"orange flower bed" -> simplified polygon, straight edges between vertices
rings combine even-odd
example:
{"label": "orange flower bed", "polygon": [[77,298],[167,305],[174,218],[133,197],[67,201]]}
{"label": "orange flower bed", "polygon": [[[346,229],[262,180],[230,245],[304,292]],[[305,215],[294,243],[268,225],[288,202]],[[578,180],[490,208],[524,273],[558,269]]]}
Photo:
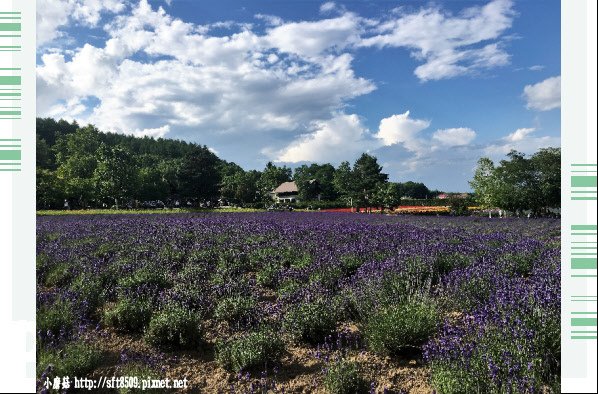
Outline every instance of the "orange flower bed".
{"label": "orange flower bed", "polygon": [[450,206],[400,206],[396,208],[391,212],[400,214],[403,213],[417,214],[424,213],[446,213],[450,212]]}

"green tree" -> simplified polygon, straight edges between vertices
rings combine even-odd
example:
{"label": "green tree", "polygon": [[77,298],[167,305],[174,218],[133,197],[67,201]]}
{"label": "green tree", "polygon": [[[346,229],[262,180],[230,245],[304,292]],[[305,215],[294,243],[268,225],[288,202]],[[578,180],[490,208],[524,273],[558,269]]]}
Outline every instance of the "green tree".
{"label": "green tree", "polygon": [[542,210],[549,208],[560,207],[561,203],[561,152],[560,148],[547,148],[538,150],[530,159],[531,164],[538,187],[536,197],[540,199],[539,204]]}
{"label": "green tree", "polygon": [[105,201],[112,202],[118,207],[120,202],[126,199],[131,199],[137,191],[138,171],[135,158],[128,149],[119,146],[113,147],[108,147],[102,143],[97,153],[98,159],[98,164],[93,175],[93,181],[100,198]]}
{"label": "green tree", "polygon": [[351,167],[348,161],[343,161],[339,166],[334,173],[332,182],[334,186],[335,192],[343,199],[348,203],[346,204],[352,203],[356,191]]}
{"label": "green tree", "polygon": [[64,186],[65,198],[72,200],[79,206],[86,207],[90,201],[98,197],[94,189],[93,176],[97,166],[97,160],[96,153],[100,145],[98,131],[92,126],[79,129],[73,133],[59,136],[56,144],[53,148],[58,166],[57,175],[63,182]]}
{"label": "green tree", "polygon": [[295,169],[293,176],[293,179],[296,183],[299,189],[300,198],[303,200],[315,200],[319,197],[324,200],[332,200],[336,199],[338,195],[334,186],[334,178],[335,170],[333,166],[329,163],[321,165],[314,163],[308,166],[303,165]]}
{"label": "green tree", "polygon": [[221,193],[223,197],[232,202],[239,204],[251,203],[255,202],[258,195],[258,189],[257,185],[261,175],[260,171],[252,170],[247,172],[242,171],[240,172],[235,172],[234,174],[225,176],[222,181],[221,188]]}
{"label": "green tree", "polygon": [[387,183],[381,183],[378,187],[374,196],[375,205],[379,205],[383,208],[387,209],[391,209],[395,207],[400,204],[401,198],[401,188],[399,184],[394,182],[389,182]]}
{"label": "green tree", "polygon": [[64,186],[61,181],[61,179],[56,176],[56,173],[50,170],[38,167],[36,170],[36,203],[37,209],[54,209],[61,208],[64,200]]}
{"label": "green tree", "polygon": [[388,180],[388,175],[381,172],[383,167],[379,165],[376,158],[364,152],[361,157],[357,159],[353,167],[352,174],[358,203],[367,206],[371,204],[377,189]]}
{"label": "green tree", "polygon": [[415,199],[423,199],[432,198],[433,193],[431,192],[425,184],[419,182],[407,181],[407,182],[400,184],[401,190],[403,195],[410,198]]}
{"label": "green tree", "polygon": [[473,179],[469,183],[474,192],[476,201],[482,208],[490,208],[496,205],[495,196],[496,183],[494,162],[488,158],[479,158]]}
{"label": "green tree", "polygon": [[221,181],[220,175],[217,169],[219,162],[218,157],[210,151],[205,147],[198,147],[184,157],[178,176],[181,195],[185,198],[196,199],[199,201],[216,201],[219,195],[219,185]]}
{"label": "green tree", "polygon": [[474,177],[470,183],[475,193],[477,202],[484,207],[496,207],[519,213],[526,210],[531,210],[535,215],[546,211],[548,207],[560,207],[560,148],[548,148],[540,150],[529,158],[522,153],[513,150],[507,155],[507,159],[501,161],[496,168],[489,158],[480,158]]}

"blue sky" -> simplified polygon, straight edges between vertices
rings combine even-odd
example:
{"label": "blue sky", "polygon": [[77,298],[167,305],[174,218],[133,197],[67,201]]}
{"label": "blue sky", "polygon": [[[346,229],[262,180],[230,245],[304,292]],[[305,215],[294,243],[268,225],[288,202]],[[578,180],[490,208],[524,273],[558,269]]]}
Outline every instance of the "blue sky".
{"label": "blue sky", "polygon": [[344,160],[352,162],[364,151],[376,155],[393,181],[415,180],[445,191],[466,191],[478,158],[485,155],[499,161],[511,148],[530,154],[543,147],[560,145],[560,1],[426,1],[234,1],[204,2],[185,0],[38,0],[38,50],[37,63],[38,115],[77,120],[81,124],[91,123],[105,131],[189,140],[209,146],[222,158],[249,168],[261,169],[268,161],[293,166],[313,162],[338,164]]}

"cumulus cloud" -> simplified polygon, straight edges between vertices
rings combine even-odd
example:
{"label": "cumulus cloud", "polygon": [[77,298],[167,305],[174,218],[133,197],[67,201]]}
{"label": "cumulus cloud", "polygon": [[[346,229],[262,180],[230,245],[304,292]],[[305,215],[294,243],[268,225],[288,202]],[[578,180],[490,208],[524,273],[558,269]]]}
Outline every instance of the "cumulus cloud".
{"label": "cumulus cloud", "polygon": [[512,142],[514,142],[521,141],[528,137],[531,133],[535,131],[535,128],[520,128],[515,131],[512,133],[503,138],[507,141]]}
{"label": "cumulus cloud", "polygon": [[360,18],[351,13],[346,13],[334,18],[312,21],[293,22],[284,24],[271,29],[264,39],[273,47],[279,48],[281,51],[296,54],[302,56],[315,56],[331,50],[338,51],[350,46],[357,44],[360,40]]}
{"label": "cumulus cloud", "polygon": [[[371,81],[356,77],[352,68],[353,57],[349,54],[321,53],[329,44],[313,43],[304,45],[283,39],[286,33],[274,28],[263,36],[248,30],[242,30],[227,36],[211,36],[208,29],[170,17],[162,8],[154,9],[146,0],[142,0],[129,14],[116,17],[105,29],[109,35],[103,48],[85,44],[69,58],[61,53],[45,53],[37,69],[38,113],[43,116],[48,115],[55,102],[67,101],[74,97],[94,96],[99,102],[84,121],[92,122],[102,129],[118,131],[154,129],[156,124],[193,128],[202,133],[234,133],[279,130],[305,132],[305,126],[315,121],[328,119],[350,99],[370,92],[376,87]],[[323,22],[332,30],[346,23],[352,23],[349,18],[340,21],[330,20]],[[286,25],[292,31],[313,28],[308,25]],[[132,59],[141,53],[154,60],[144,62]]]}
{"label": "cumulus cloud", "polygon": [[[468,74],[481,70],[505,65],[509,63],[509,56],[502,47],[500,37],[512,24],[514,13],[511,0],[495,0],[484,6],[477,6],[466,9],[456,16],[436,7],[422,8],[416,13],[408,13],[399,8],[396,12],[397,16],[377,26],[378,34],[365,38],[360,45],[365,46],[390,47],[404,47],[412,50],[412,57],[424,63],[415,69],[415,75],[422,81],[436,80]],[[491,39],[496,41],[488,43]]]}
{"label": "cumulus cloud", "polygon": [[527,108],[540,111],[546,111],[560,107],[561,103],[561,76],[556,76],[554,77],[548,78],[538,83],[531,85],[527,85],[524,87],[523,96],[527,103]]}
{"label": "cumulus cloud", "polygon": [[433,140],[439,143],[444,146],[457,146],[466,145],[473,141],[476,136],[476,132],[469,128],[464,128],[454,128],[437,130],[432,136]]}
{"label": "cumulus cloud", "polygon": [[560,138],[552,136],[535,136],[533,133],[537,130],[534,128],[519,128],[513,132],[494,142],[487,144],[484,148],[483,153],[494,159],[501,158],[512,150],[515,150],[524,153],[530,154],[534,153],[541,148],[554,147],[560,146]]}
{"label": "cumulus cloud", "polygon": [[[397,114],[381,119],[376,133],[371,133],[363,124],[357,115],[338,114],[329,121],[314,123],[311,131],[301,136],[277,153],[277,161],[293,163],[307,161],[320,162],[325,161],[338,164],[341,160],[354,160],[360,153],[368,151],[379,152],[400,151],[404,156],[405,152],[409,158],[404,160],[407,167],[413,170],[419,165],[434,156],[442,155],[446,158],[445,152],[470,144],[476,138],[476,132],[469,128],[456,128],[435,130],[431,137],[424,136],[422,132],[430,127],[431,122],[427,120],[412,118],[409,110],[401,114]],[[272,152],[267,149],[266,153]]]}
{"label": "cumulus cloud", "polygon": [[278,153],[277,161],[295,163],[305,161],[324,161],[336,163],[354,157],[362,152],[367,151],[373,146],[373,142],[369,137],[367,132],[357,115],[338,114],[331,119],[325,121],[315,122],[312,126],[313,132],[301,136],[295,141]]}
{"label": "cumulus cloud", "polygon": [[384,145],[402,144],[408,149],[412,151],[420,150],[421,144],[417,136],[419,132],[429,127],[430,122],[426,120],[416,119],[410,118],[410,111],[406,111],[405,113],[395,115],[385,118],[380,121],[379,129],[375,136],[377,138],[383,141]]}
{"label": "cumulus cloud", "polygon": [[59,37],[65,34],[59,29],[72,21],[91,27],[97,26],[103,14],[106,13],[116,14],[125,10],[125,5],[124,0],[37,0],[36,24],[37,30],[36,29],[37,46],[40,47],[49,43]]}

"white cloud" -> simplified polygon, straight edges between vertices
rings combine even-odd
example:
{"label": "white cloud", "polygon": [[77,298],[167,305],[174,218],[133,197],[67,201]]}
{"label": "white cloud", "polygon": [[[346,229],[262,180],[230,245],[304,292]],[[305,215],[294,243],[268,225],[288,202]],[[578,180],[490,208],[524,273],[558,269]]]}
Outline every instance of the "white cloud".
{"label": "white cloud", "polygon": [[463,10],[459,15],[453,15],[438,8],[423,8],[415,13],[406,13],[400,8],[395,13],[396,17],[378,25],[378,34],[363,39],[360,45],[365,46],[392,47],[403,47],[412,49],[412,57],[425,63],[415,69],[415,75],[422,81],[435,80],[453,77],[508,64],[509,56],[502,48],[499,42],[488,43],[489,40],[499,40],[502,34],[511,27],[514,14],[511,0],[495,0],[481,7],[476,6]]}
{"label": "white cloud", "polygon": [[360,38],[359,34],[360,30],[360,18],[351,13],[346,13],[335,18],[327,19],[311,22],[293,22],[284,24],[270,29],[265,39],[272,47],[276,47],[281,51],[309,57],[316,56],[328,51],[333,50],[338,51],[355,44],[359,42]]}
{"label": "white cloud", "polygon": [[409,117],[411,111],[406,111],[405,113],[395,115],[385,118],[380,121],[379,130],[375,136],[383,141],[384,145],[403,144],[408,150],[415,151],[419,150],[422,145],[418,138],[418,133],[423,130],[429,127],[430,123],[428,120],[413,119]]}
{"label": "white cloud", "polygon": [[276,161],[294,163],[303,161],[326,162],[338,163],[368,150],[373,146],[373,141],[368,137],[367,132],[357,115],[336,114],[333,118],[325,121],[314,122],[312,132],[301,136],[295,141],[278,153]]}
{"label": "white cloud", "polygon": [[546,111],[560,107],[561,97],[561,76],[556,76],[532,85],[527,85],[524,87],[523,96],[527,103],[527,108],[540,111]]}
{"label": "white cloud", "polygon": [[534,128],[520,128],[500,139],[489,144],[484,149],[484,154],[489,156],[494,159],[501,157],[513,150],[529,154],[535,153],[537,151],[541,148],[554,147],[560,146],[560,138],[551,136],[534,136],[533,133],[537,130]]}
{"label": "white cloud", "polygon": [[163,137],[170,132],[170,126],[168,125],[164,125],[164,126],[157,128],[151,128],[140,130],[136,130],[132,132],[132,134],[138,137],[149,137],[158,138]]}
{"label": "white cloud", "polygon": [[506,141],[513,142],[521,141],[523,140],[533,132],[535,131],[535,128],[520,128],[515,131],[511,133],[504,138]]}
{"label": "white cloud", "polygon": [[107,13],[117,14],[125,10],[125,5],[124,0],[36,0],[36,19],[37,17],[36,30],[37,46],[41,47],[64,35],[60,28],[66,25],[71,21],[93,27],[97,26],[98,22],[101,20],[102,14]]}
{"label": "white cloud", "polygon": [[[121,15],[105,28],[109,35],[102,49],[85,43],[69,60],[63,53],[45,53],[37,69],[38,115],[46,116],[56,102],[65,102],[74,97],[95,97],[99,103],[82,122],[92,122],[102,129],[119,132],[153,129],[158,125],[174,128],[191,127],[199,134],[240,133],[284,130],[288,133],[305,133],[311,122],[330,119],[350,99],[371,92],[375,87],[372,82],[355,76],[351,63],[353,59],[349,54],[321,53],[330,42],[297,49],[301,54],[290,54],[293,45],[283,40],[282,49],[272,42],[274,36],[281,40],[284,35],[281,31],[260,36],[247,29],[227,36],[210,36],[206,28],[172,18],[161,8],[154,10],[146,0],[142,0],[128,15]],[[323,22],[331,28],[351,23],[350,18]],[[130,59],[135,54],[145,54],[151,60],[142,62]],[[307,25],[290,24],[289,29],[312,29]]]}
{"label": "white cloud", "polygon": [[334,2],[330,1],[323,3],[320,7],[320,13],[327,13],[332,11],[336,8],[336,4]]}
{"label": "white cloud", "polygon": [[462,128],[454,128],[437,130],[432,136],[433,140],[439,143],[444,146],[450,147],[453,146],[459,146],[466,145],[470,143],[474,140],[476,136],[476,132],[469,128]]}
{"label": "white cloud", "polygon": [[546,67],[542,65],[534,65],[527,68],[531,71],[540,71],[544,69]]}

